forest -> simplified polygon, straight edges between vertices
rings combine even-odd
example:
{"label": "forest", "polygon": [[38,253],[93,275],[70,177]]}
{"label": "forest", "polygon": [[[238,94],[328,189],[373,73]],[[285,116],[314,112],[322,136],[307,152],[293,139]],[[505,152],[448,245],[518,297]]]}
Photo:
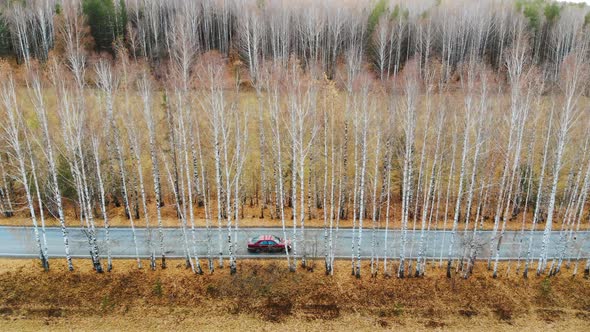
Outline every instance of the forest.
{"label": "forest", "polygon": [[[536,0],[437,1],[121,0],[3,0],[0,4],[0,116],[0,195],[1,225],[31,225],[42,269],[50,270],[46,227],[59,226],[68,269],[74,269],[69,246],[70,227],[84,228],[92,266],[97,273],[113,269],[109,232],[112,226],[131,228],[137,266],[148,260],[150,269],[166,268],[165,227],[181,228],[185,265],[198,275],[228,264],[231,275],[238,271],[236,230],[245,226],[278,226],[282,236],[294,243],[283,255],[291,272],[307,265],[310,253],[303,238],[310,227],[322,228],[325,274],[333,274],[337,255],[336,240],[343,228],[352,229],[351,274],[361,278],[361,248],[371,248],[370,276],[422,277],[431,269],[444,268],[447,276],[470,277],[479,260],[494,278],[506,274],[555,276],[561,272],[590,274],[585,232],[589,229],[590,150],[589,77],[590,9],[584,5]],[[501,256],[507,230],[518,232],[518,258]],[[425,256],[433,230],[445,231],[437,257]],[[136,228],[147,228],[149,256],[140,255]],[[388,231],[401,231],[399,243],[388,243]],[[195,248],[199,238],[208,243],[204,257]],[[482,243],[483,233],[492,232],[490,243]],[[376,252],[376,241],[385,241],[383,252]]]}

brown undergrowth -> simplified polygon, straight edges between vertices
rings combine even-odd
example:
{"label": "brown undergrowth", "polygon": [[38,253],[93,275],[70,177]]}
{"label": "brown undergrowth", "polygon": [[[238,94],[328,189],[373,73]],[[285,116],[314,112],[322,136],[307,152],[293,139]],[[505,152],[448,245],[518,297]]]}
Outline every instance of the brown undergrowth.
{"label": "brown undergrowth", "polygon": [[[240,227],[281,227],[281,220],[276,218],[271,219],[268,209],[264,212],[264,218],[261,218],[260,208],[255,207],[244,207],[239,220]],[[111,227],[130,227],[130,221],[126,217],[123,207],[109,209],[109,222]],[[30,218],[24,212],[9,218],[0,215],[0,226],[32,226]],[[162,223],[164,227],[180,227],[181,225],[173,205],[169,204],[162,210]],[[312,218],[306,217],[305,227],[324,227],[323,210],[315,210]],[[80,219],[73,209],[67,209],[66,224],[69,227],[80,227]],[[522,214],[508,220],[506,224],[506,230],[520,231],[522,227]],[[203,208],[195,208],[195,226],[200,227],[207,227]],[[400,211],[394,210],[389,225],[390,229],[401,229]],[[487,217],[481,226],[481,230],[492,230],[494,225],[493,218]],[[339,228],[352,228],[353,218],[340,219]],[[47,226],[60,227],[59,219],[47,217],[45,221]],[[141,228],[146,227],[144,218],[137,219],[134,215],[135,227]],[[156,227],[154,216],[156,212],[154,207],[150,205],[151,223],[150,227]],[[528,213],[524,229],[529,229],[532,222],[532,213]],[[590,223],[580,223],[580,230],[590,230]],[[385,221],[383,217],[376,225],[377,228],[385,229]],[[437,225],[433,224],[430,229],[444,230],[442,222]],[[561,222],[555,222],[552,229],[557,231],[562,228]],[[97,217],[95,221],[98,227],[103,227],[103,220]],[[285,214],[290,222],[291,210],[287,208]],[[541,230],[545,224],[541,221],[537,227]],[[217,221],[213,219],[211,223],[215,225]]]}
{"label": "brown undergrowth", "polygon": [[76,261],[76,271],[68,273],[63,260],[51,260],[51,272],[44,273],[35,261],[27,260],[1,259],[0,264],[0,330],[73,329],[92,330],[92,321],[106,321],[109,325],[100,325],[108,329],[154,329],[163,324],[173,324],[166,328],[190,329],[198,325],[206,330],[257,327],[270,329],[285,327],[295,330],[312,330],[319,327],[338,330],[364,330],[400,327],[412,329],[474,328],[486,326],[499,329],[515,328],[524,329],[548,328],[573,329],[590,324],[590,281],[565,274],[554,278],[532,277],[526,280],[517,276],[493,279],[483,266],[477,266],[473,276],[467,280],[457,277],[447,280],[443,270],[431,269],[424,278],[370,278],[367,265],[362,279],[350,276],[350,262],[337,261],[335,276],[326,276],[319,267],[313,273],[303,269],[289,273],[285,262],[273,260],[239,261],[237,275],[230,276],[228,269],[217,269],[213,274],[195,275],[178,260],[170,260],[168,269],[152,271],[147,269],[137,270],[134,260],[116,260],[111,273],[95,274],[88,261]]}

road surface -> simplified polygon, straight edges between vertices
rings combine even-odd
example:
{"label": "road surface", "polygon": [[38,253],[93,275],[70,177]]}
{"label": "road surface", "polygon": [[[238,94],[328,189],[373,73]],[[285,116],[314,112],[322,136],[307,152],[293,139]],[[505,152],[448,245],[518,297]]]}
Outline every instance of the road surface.
{"label": "road surface", "polygon": [[[33,228],[27,227],[1,226],[0,231],[0,257],[35,257],[39,254],[34,239]],[[477,250],[477,258],[486,259],[490,256],[492,231],[479,232],[476,241],[471,241],[472,232],[457,232],[453,255],[459,257],[472,247]],[[228,255],[227,229],[223,229],[220,242],[217,228],[211,228],[210,241],[207,240],[208,230],[201,228],[195,229],[197,254],[204,258],[208,252],[208,243],[211,243],[210,255],[218,256],[221,242],[223,255]],[[111,253],[114,258],[135,258],[135,248],[131,228],[110,228],[110,243]],[[237,230],[235,240],[236,245],[235,252],[238,257],[258,258],[279,257],[283,254],[249,254],[246,249],[247,239],[262,234],[272,234],[282,237],[282,230],[278,228],[246,228]],[[451,235],[450,231],[429,231],[424,234],[424,256],[429,258],[447,257]],[[515,259],[526,255],[530,232],[525,232],[525,237],[521,240],[520,231],[507,231],[503,238],[500,253],[501,259]],[[323,229],[309,228],[305,230],[305,241],[298,241],[297,254],[312,257],[323,257],[325,252]],[[185,242],[182,230],[178,228],[164,228],[164,247],[167,257],[184,257]],[[70,252],[73,257],[89,257],[88,238],[82,228],[68,228]],[[576,239],[569,244],[564,256],[574,258],[590,258],[590,231],[577,232]],[[335,257],[340,258],[351,257],[353,232],[351,229],[340,229],[334,240]],[[64,257],[65,253],[61,229],[56,227],[47,227],[46,232],[49,257]],[[419,255],[421,231],[407,231],[406,258],[415,258]],[[396,258],[400,256],[401,230],[389,230],[387,241],[387,256]],[[364,229],[362,235],[361,258],[369,258],[373,249],[372,242],[373,233],[371,229]],[[137,240],[140,256],[149,257],[148,232],[144,229],[136,229]],[[549,249],[549,258],[558,257],[563,247],[560,233],[556,231],[551,233]],[[375,252],[378,257],[385,255],[385,230],[375,230]],[[539,231],[533,233],[533,244],[532,257],[537,257],[540,251],[543,233]],[[97,229],[101,257],[106,255],[106,245],[104,229]],[[152,243],[157,256],[161,255],[157,228],[152,230]],[[188,228],[187,237],[192,250],[192,233]],[[288,229],[288,237],[292,238],[292,229]]]}

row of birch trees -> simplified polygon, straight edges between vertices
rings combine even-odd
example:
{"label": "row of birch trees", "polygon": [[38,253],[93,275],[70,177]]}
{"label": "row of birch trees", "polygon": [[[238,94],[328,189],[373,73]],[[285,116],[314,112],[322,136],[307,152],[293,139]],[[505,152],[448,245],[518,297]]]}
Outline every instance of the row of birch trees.
{"label": "row of birch trees", "polygon": [[[527,277],[531,268],[538,274],[557,275],[565,265],[576,274],[581,264],[588,275],[590,261],[582,261],[584,238],[580,232],[588,227],[587,197],[590,184],[590,124],[588,120],[588,31],[581,25],[556,39],[563,44],[553,66],[539,65],[526,18],[515,18],[506,29],[511,43],[505,45],[496,65],[487,63],[489,54],[481,45],[486,31],[470,32],[461,42],[463,55],[455,59],[455,41],[450,41],[442,59],[435,51],[440,40],[433,22],[419,26],[419,41],[404,63],[383,64],[378,75],[367,67],[366,36],[372,35],[361,21],[332,56],[340,61],[329,65],[324,42],[301,49],[316,52],[303,56],[288,44],[265,45],[260,21],[246,12],[238,21],[244,62],[212,50],[199,31],[189,3],[170,18],[171,26],[162,37],[141,37],[138,50],[119,42],[113,45],[115,55],[93,56],[84,45],[88,35],[81,6],[73,1],[63,3],[57,37],[63,52],[39,62],[23,56],[24,66],[15,69],[3,62],[0,88],[2,123],[0,154],[0,207],[6,218],[28,217],[42,266],[49,270],[46,224],[59,224],[69,269],[73,269],[68,234],[73,226],[82,228],[94,270],[101,272],[113,269],[109,231],[112,220],[123,218],[130,229],[138,269],[147,258],[151,269],[166,268],[165,226],[179,227],[186,266],[198,274],[229,264],[231,273],[237,273],[236,249],[244,244],[238,231],[243,218],[272,219],[293,246],[284,253],[290,270],[313,265],[314,250],[306,239],[306,221],[322,226],[325,273],[333,274],[343,226],[351,229],[351,274],[361,278],[363,248],[370,248],[370,275],[423,276],[429,267],[446,268],[447,275],[469,277],[477,260],[485,260],[494,277],[513,271]],[[518,258],[501,256],[508,229],[518,229]],[[140,50],[159,58],[157,67],[137,55]],[[231,41],[236,36],[217,27],[217,33]],[[433,241],[433,230],[444,230],[441,241]],[[390,243],[393,230],[400,231],[399,243]],[[200,240],[208,244],[205,255],[196,248]],[[157,49],[146,49],[165,44],[165,59]],[[146,229],[147,238],[138,237],[138,228]],[[269,57],[263,49],[281,50]],[[482,234],[491,229],[491,240]]]}
{"label": "row of birch trees", "polygon": [[576,31],[590,23],[588,7],[570,4],[559,4],[549,1],[521,1],[509,2],[498,0],[474,1],[429,1],[365,0],[345,3],[336,0],[318,1],[200,0],[196,1],[180,0],[163,1],[155,0],[27,0],[0,2],[0,45],[6,45],[0,54],[13,54],[21,64],[34,57],[44,63],[52,50],[62,50],[59,27],[71,14],[71,8],[80,8],[80,13],[88,24],[88,36],[82,41],[86,47],[116,55],[116,42],[124,45],[132,56],[148,59],[154,67],[174,57],[174,46],[171,42],[176,36],[179,15],[186,17],[185,28],[193,37],[202,52],[216,50],[228,57],[233,56],[248,62],[249,70],[254,72],[261,62],[269,61],[278,62],[285,66],[290,56],[295,55],[302,63],[302,67],[320,66],[329,78],[335,78],[337,66],[350,47],[357,44],[373,71],[383,80],[394,76],[414,57],[420,57],[419,66],[423,66],[434,56],[443,64],[445,77],[449,81],[459,65],[475,53],[491,68],[502,70],[504,66],[503,53],[515,43],[514,29],[524,20],[533,63],[548,68],[544,74],[550,79],[557,80],[562,57],[571,51]]}

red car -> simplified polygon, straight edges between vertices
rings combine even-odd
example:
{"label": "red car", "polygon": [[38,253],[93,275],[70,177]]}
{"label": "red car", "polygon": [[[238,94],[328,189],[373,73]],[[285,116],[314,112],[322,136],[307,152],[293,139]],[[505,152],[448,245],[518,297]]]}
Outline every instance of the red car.
{"label": "red car", "polygon": [[261,235],[253,238],[248,241],[248,252],[280,252],[284,251],[286,246],[291,251],[291,245],[290,241],[282,239],[273,235]]}

